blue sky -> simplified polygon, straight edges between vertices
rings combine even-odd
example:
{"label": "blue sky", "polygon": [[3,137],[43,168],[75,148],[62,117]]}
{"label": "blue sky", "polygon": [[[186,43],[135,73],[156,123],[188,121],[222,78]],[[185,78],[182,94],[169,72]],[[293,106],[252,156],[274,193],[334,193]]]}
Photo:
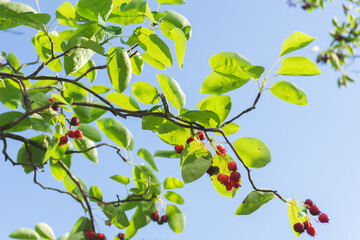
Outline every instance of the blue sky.
{"label": "blue sky", "polygon": [[[237,134],[229,137],[232,142],[243,136],[260,138],[268,147],[272,155],[272,162],[262,169],[252,171],[253,178],[258,187],[275,189],[286,198],[291,198],[294,192],[299,199],[311,198],[330,219],[330,224],[315,224],[318,232],[317,239],[355,239],[360,221],[358,217],[357,200],[360,196],[358,185],[360,179],[358,149],[360,138],[360,105],[359,84],[353,84],[348,88],[338,89],[336,82],[339,75],[327,66],[319,66],[323,75],[310,77],[278,77],[277,80],[292,80],[307,94],[309,106],[297,106],[279,100],[268,91],[264,93],[256,109],[236,122],[242,127]],[[133,78],[131,82],[146,81],[158,87],[155,74],[164,73],[176,78],[187,96],[186,108],[193,108],[205,95],[198,93],[202,82],[211,71],[208,60],[212,55],[222,51],[235,51],[246,57],[255,65],[264,66],[267,70],[278,57],[283,40],[294,31],[300,31],[317,38],[310,46],[291,55],[300,55],[315,59],[316,55],[310,48],[317,45],[324,50],[330,42],[331,16],[337,16],[341,19],[342,15],[340,3],[329,5],[326,11],[316,11],[312,15],[297,8],[289,8],[285,0],[271,1],[266,0],[250,1],[237,0],[217,1],[189,1],[184,6],[162,6],[160,10],[173,9],[185,15],[193,26],[193,36],[188,42],[183,71],[176,66],[164,72],[145,65],[143,74]],[[207,175],[195,182],[188,184],[178,192],[185,198],[185,204],[180,207],[186,215],[187,223],[183,234],[174,234],[167,225],[159,226],[153,223],[138,232],[134,239],[154,240],[167,239],[177,240],[184,239],[294,239],[287,215],[287,206],[276,198],[250,216],[235,216],[234,212],[251,189],[247,180],[243,178],[242,187],[234,199],[221,197],[214,189]],[[83,212],[80,206],[67,196],[41,189],[32,182],[32,175],[25,175],[21,167],[13,167],[9,162],[0,161],[0,186],[2,193],[0,208],[0,239],[5,239],[14,230],[20,227],[34,227],[37,222],[45,222],[52,226],[57,237],[71,230],[72,226]],[[79,155],[73,159],[72,172],[86,182],[88,187],[95,185],[100,187],[106,199],[114,199],[115,194],[125,197],[125,189],[107,177],[117,174],[131,177],[131,168],[123,163],[110,149],[99,149],[100,163],[96,165]],[[21,62],[33,61],[36,55],[30,40],[36,31],[19,27],[13,31],[27,31],[20,36],[0,31],[0,51],[15,52]],[[135,138],[134,162],[139,164],[142,160],[135,155],[138,148],[146,148],[152,153],[159,149],[171,149],[154,134],[148,131],[139,131],[142,122],[137,119],[120,120],[132,131]],[[230,118],[251,105],[257,94],[257,87],[252,81],[243,87],[230,93],[233,105]],[[162,181],[169,175],[181,178],[178,159],[157,159],[156,163],[160,171],[159,176]],[[104,225],[101,210],[95,210],[99,230],[109,236],[117,234],[119,230]],[[47,185],[62,187],[52,176],[49,169],[45,167],[45,173],[39,175],[39,180]],[[41,11],[53,13],[61,1],[40,1]],[[110,84],[105,71],[99,72],[95,84]],[[15,157],[20,145],[13,144],[10,152]],[[19,1],[35,7],[35,1]],[[94,59],[98,65],[104,63],[103,58]],[[156,8],[155,0],[150,0],[150,7]],[[245,177],[245,170],[240,168],[240,173]],[[7,111],[2,104],[0,112]],[[127,89],[125,93],[131,94],[131,89]],[[310,238],[305,234],[299,238]],[[351,73],[359,79],[359,74]],[[168,41],[169,47],[174,45]]]}

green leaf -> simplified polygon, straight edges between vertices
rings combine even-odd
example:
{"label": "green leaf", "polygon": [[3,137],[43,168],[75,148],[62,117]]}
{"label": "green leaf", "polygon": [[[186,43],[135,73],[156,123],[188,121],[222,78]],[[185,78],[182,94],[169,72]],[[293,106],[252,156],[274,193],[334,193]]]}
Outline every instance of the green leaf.
{"label": "green leaf", "polygon": [[171,189],[182,188],[184,186],[184,182],[183,182],[180,180],[174,177],[170,176],[171,177],[167,177],[164,182],[164,188],[167,189]]}
{"label": "green leaf", "polygon": [[124,1],[116,0],[117,1],[113,1],[113,8],[110,16],[107,20],[107,21],[123,25],[136,24],[141,23],[145,21],[145,11],[143,1],[135,0],[132,1],[128,0]]}
{"label": "green leaf", "polygon": [[[70,97],[75,101],[86,101],[87,99],[88,92],[82,88],[78,86],[71,83],[65,83],[64,85],[65,89],[64,93],[64,97]],[[84,86],[81,82],[80,84]],[[74,107],[75,109],[75,106]]]}
{"label": "green leaf", "polygon": [[131,179],[127,177],[118,175],[113,175],[115,176],[111,176],[110,178],[122,184],[127,185],[130,183]]}
{"label": "green leaf", "polygon": [[90,125],[82,123],[80,123],[80,125],[76,128],[80,130],[81,130],[84,136],[91,140],[95,142],[100,142],[102,139],[100,132],[97,129]]}
{"label": "green leaf", "polygon": [[120,47],[111,47],[108,52],[107,59],[107,72],[112,84],[112,85],[116,91],[120,93],[124,91],[130,83],[132,70],[131,62],[126,50],[124,48]]}
{"label": "green leaf", "polygon": [[[76,195],[77,195],[78,198],[83,201],[83,197],[79,188],[73,180],[67,175],[64,179],[63,183],[67,191]],[[78,182],[79,182],[82,187],[84,192],[87,193],[88,193],[85,183],[80,179],[78,178],[76,178]]]}
{"label": "green leaf", "polygon": [[16,27],[20,25],[23,25],[37,29],[40,29],[51,20],[51,16],[48,14],[37,13],[34,9],[27,5],[21,3],[11,2],[6,2],[1,4],[0,5],[0,20],[1,24],[0,26],[0,30],[4,30]]}
{"label": "green leaf", "polygon": [[220,121],[219,116],[215,113],[211,111],[207,110],[189,110],[180,116],[186,120],[193,122],[197,122],[203,126],[206,127],[217,127],[220,125]]}
{"label": "green leaf", "polygon": [[109,93],[106,98],[108,100],[114,103],[120,107],[127,110],[135,111],[139,111],[140,109],[140,108],[138,104],[134,99],[127,95],[123,93],[113,92],[114,93]]}
{"label": "green leaf", "polygon": [[247,83],[244,81],[249,80],[249,78],[248,74],[243,70],[244,67],[251,66],[251,62],[244,57],[237,53],[233,52],[221,52],[217,54],[216,54],[209,59],[209,62],[212,69],[216,72],[229,78],[232,78],[242,80],[240,81]]}
{"label": "green leaf", "polygon": [[144,50],[153,58],[165,65],[169,67],[172,67],[172,57],[170,51],[168,47],[153,31],[143,27],[139,27],[134,30],[132,38],[137,42],[140,47]]}
{"label": "green leaf", "polygon": [[182,197],[182,196],[176,193],[171,191],[167,191],[164,195],[165,198],[169,201],[173,203],[181,205],[185,203],[185,201]]}
{"label": "green leaf", "polygon": [[178,158],[181,156],[174,150],[157,150],[154,155],[154,157],[173,158]]}
{"label": "green leaf", "polygon": [[17,109],[20,104],[21,104],[23,97],[21,90],[20,90],[18,85],[14,82],[6,79],[2,79],[1,81],[0,79],[0,101],[6,106],[12,109]]}
{"label": "green leaf", "polygon": [[178,28],[173,28],[170,33],[173,40],[174,40],[176,53],[178,64],[180,69],[182,68],[185,55],[186,45],[186,37],[182,30]]}
{"label": "green leaf", "polygon": [[[22,112],[10,111],[8,112],[7,112],[0,114],[0,121],[1,125],[0,126],[3,126],[12,122],[24,114]],[[24,131],[32,127],[31,122],[29,117],[24,118],[24,119],[14,126],[4,131],[7,132],[19,132]]]}
{"label": "green leaf", "polygon": [[[57,154],[55,153],[50,162],[50,166],[51,172],[55,179],[60,182],[61,181],[67,176],[67,173],[58,162],[59,159],[66,165],[69,170],[71,166],[72,156],[74,154],[63,154],[65,153],[59,154],[61,156],[56,156]],[[66,151],[73,151],[73,146],[70,141],[67,144],[63,146],[64,147],[66,148]],[[58,150],[62,147],[60,147],[56,150]]]}
{"label": "green leaf", "polygon": [[82,0],[78,1],[75,8],[77,13],[81,16],[85,18],[93,21],[97,21],[99,15],[106,19],[108,18],[111,12],[112,8],[112,0]]}
{"label": "green leaf", "polygon": [[76,14],[75,9],[71,3],[67,1],[66,0],[63,4],[58,7],[55,14],[57,19],[59,19],[59,24],[75,27],[79,26],[78,25],[76,18]]}
{"label": "green leaf", "polygon": [[[101,109],[99,108],[84,106],[75,106],[73,105],[74,112],[75,112],[77,117],[79,118],[82,123],[90,123],[99,118],[106,113],[106,110]],[[104,106],[104,104],[94,102],[91,104],[96,104]]]}
{"label": "green leaf", "polygon": [[[88,218],[84,217],[80,217],[77,221],[70,233],[68,240],[74,239],[78,240],[82,239],[80,238],[75,238],[74,235],[78,233],[80,233],[84,234],[87,230],[91,230],[92,227],[91,222]],[[83,239],[85,239],[85,238],[81,238]]]}
{"label": "green leaf", "polygon": [[212,154],[206,149],[198,149],[194,151],[185,151],[189,149],[189,145],[191,145],[200,144],[195,141],[186,146],[181,155],[181,171],[182,177],[185,183],[189,183],[194,181],[198,179],[203,175],[204,175],[211,165],[212,161]]}
{"label": "green leaf", "polygon": [[142,129],[145,130],[150,130],[154,132],[158,131],[159,127],[165,122],[165,119],[161,117],[159,117],[148,115],[149,116],[144,116],[142,119]]}
{"label": "green leaf", "polygon": [[147,150],[143,148],[142,148],[138,150],[137,155],[143,158],[155,171],[159,172],[155,164],[154,159],[151,153]]}
{"label": "green leaf", "polygon": [[180,86],[176,80],[169,76],[164,74],[157,74],[157,79],[161,88],[165,94],[169,102],[178,110],[184,107],[186,102],[186,97]]}
{"label": "green leaf", "polygon": [[9,235],[10,238],[20,239],[37,240],[41,237],[33,230],[28,228],[21,228],[16,230]]}
{"label": "green leaf", "polygon": [[166,69],[165,65],[152,57],[147,53],[146,52],[140,55],[145,62],[154,67],[161,70],[165,70]]}
{"label": "green leaf", "polygon": [[159,101],[158,96],[158,91],[156,87],[154,87],[150,84],[144,81],[140,81],[133,84],[132,85],[133,89],[132,90],[133,95],[141,102],[145,104],[155,104]]}
{"label": "green leaf", "polygon": [[178,126],[171,122],[167,121],[159,127],[158,132],[159,137],[165,142],[172,145],[185,144],[188,138],[189,136],[190,138],[191,133],[189,129]]}
{"label": "green leaf", "polygon": [[172,39],[172,35],[171,32],[174,28],[178,28],[182,30],[185,35],[187,41],[188,40],[189,40],[192,34],[192,28],[190,22],[182,15],[181,14],[171,10],[164,11],[165,14],[166,12],[166,16],[162,18],[160,26],[162,32],[167,38]]}
{"label": "green leaf", "polygon": [[63,235],[56,240],[67,240],[69,237],[69,233],[67,233]]}
{"label": "green leaf", "polygon": [[[91,68],[96,66],[95,62],[91,59],[77,71],[71,74],[73,76],[79,77],[83,75],[87,71]],[[97,70],[95,69],[87,73],[85,77],[86,77],[90,80],[91,84],[95,79],[97,75]]]}
{"label": "green leaf", "polygon": [[169,226],[173,231],[177,233],[181,233],[183,230],[185,226],[186,221],[185,216],[183,213],[177,206],[173,205],[167,205],[166,212],[167,217],[168,215],[168,222]]}
{"label": "green leaf", "polygon": [[[152,168],[146,165],[142,164],[139,165],[134,167],[133,172],[133,178],[138,189],[140,189],[143,194],[146,191],[148,178],[150,177],[151,184],[148,195],[146,196],[150,196],[154,193],[155,195],[159,195],[161,193],[161,189],[160,182]],[[139,181],[141,180],[146,180],[144,181]]]}
{"label": "green leaf", "polygon": [[228,92],[236,89],[239,88],[245,84],[249,81],[249,78],[245,79],[228,77],[224,75],[222,75],[216,72],[212,72],[207,76],[202,85],[200,91],[200,93],[207,94],[220,94]]}
{"label": "green leaf", "polygon": [[120,146],[129,150],[133,150],[133,141],[134,143],[133,137],[130,131],[119,121],[115,119],[111,118],[103,118],[101,119],[96,121],[97,125],[106,136]]}
{"label": "green leaf", "polygon": [[[95,186],[91,186],[89,190],[89,195],[90,195],[97,198],[98,199],[103,200],[103,196],[99,187]],[[90,199],[91,201],[96,202],[98,201],[91,199]]]}
{"label": "green leaf", "polygon": [[46,240],[54,240],[56,239],[54,233],[52,229],[48,224],[44,223],[39,223],[35,225],[35,230],[40,236],[40,237]]}
{"label": "green leaf", "polygon": [[277,73],[279,75],[302,76],[308,76],[317,75],[322,73],[314,63],[309,59],[305,57],[288,57],[283,59],[281,64],[280,69]]}
{"label": "green leaf", "polygon": [[66,105],[69,105],[73,102],[69,102],[64,99],[61,95],[56,94],[52,94],[51,97],[56,101],[58,101]]}
{"label": "green leaf", "polygon": [[232,122],[233,123],[228,124],[223,127],[223,130],[226,135],[231,135],[236,133],[240,129],[240,125],[239,127],[236,123]]}
{"label": "green leaf", "polygon": [[129,221],[126,215],[122,206],[115,207],[114,205],[102,205],[101,208],[104,213],[111,221],[116,227],[121,229],[125,228],[129,226]]}
{"label": "green leaf", "polygon": [[93,86],[89,89],[93,91],[97,94],[101,94],[106,93],[112,90],[111,89],[111,88],[101,85],[95,85]]}
{"label": "green leaf", "polygon": [[238,215],[248,215],[254,212],[275,197],[274,193],[270,192],[251,191],[253,192],[250,192],[236,211],[235,214]]}
{"label": "green leaf", "polygon": [[260,66],[245,66],[247,67],[242,67],[242,68],[247,75],[255,79],[256,79],[260,78],[262,74],[263,74],[265,70],[264,67]]}
{"label": "green leaf", "polygon": [[[77,150],[82,151],[86,150],[95,146],[94,142],[84,136],[80,139],[74,139],[74,144]],[[82,152],[83,155],[90,160],[96,163],[98,163],[98,155],[97,148],[94,148],[88,151]]]}
{"label": "green leaf", "polygon": [[302,48],[308,45],[313,41],[316,39],[308,35],[301,32],[293,32],[289,37],[285,39],[282,45],[280,56],[280,57],[297,50]]}
{"label": "green leaf", "polygon": [[58,135],[61,135],[57,133],[51,140],[46,152],[45,153],[42,163],[45,163],[55,152],[59,145],[60,140],[60,136]]}
{"label": "green leaf", "polygon": [[174,5],[185,4],[185,1],[181,0],[157,0],[158,4],[161,5],[166,5],[166,4],[170,5]]}
{"label": "green leaf", "polygon": [[143,63],[144,61],[142,57],[137,53],[131,57],[130,60],[132,68],[132,72],[137,76],[139,76],[141,73],[143,69]]}
{"label": "green leaf", "polygon": [[18,69],[20,66],[20,64],[15,54],[11,52],[9,53],[8,53],[6,57],[5,57],[7,61],[9,61],[10,64],[16,69]]}
{"label": "green leaf", "polygon": [[41,116],[37,114],[33,114],[30,120],[31,121],[32,129],[37,130],[35,131],[40,131],[50,133],[52,134],[53,132],[51,126],[47,123],[47,119],[46,119]]}
{"label": "green leaf", "polygon": [[286,81],[281,80],[274,82],[270,90],[271,94],[272,93],[279,98],[287,102],[299,105],[307,105],[307,98],[305,94],[298,86],[293,83]]}
{"label": "green leaf", "polygon": [[236,151],[243,161],[247,167],[254,168],[261,168],[267,165],[271,160],[271,155],[269,150],[265,144],[261,141],[259,139],[246,137],[242,137],[233,143],[234,146]]}
{"label": "green leaf", "polygon": [[232,103],[231,102],[230,96],[226,95],[219,95],[217,96],[210,96],[205,98],[198,103],[197,107],[201,110],[208,110],[216,113],[220,119],[220,122],[223,122],[226,118],[230,112]]}
{"label": "green leaf", "polygon": [[288,213],[290,224],[292,230],[296,237],[297,237],[301,234],[295,231],[294,231],[293,227],[295,223],[302,222],[309,220],[310,220],[308,216],[303,216],[300,214],[299,216],[299,214],[301,211],[297,206],[293,199],[289,201]]}

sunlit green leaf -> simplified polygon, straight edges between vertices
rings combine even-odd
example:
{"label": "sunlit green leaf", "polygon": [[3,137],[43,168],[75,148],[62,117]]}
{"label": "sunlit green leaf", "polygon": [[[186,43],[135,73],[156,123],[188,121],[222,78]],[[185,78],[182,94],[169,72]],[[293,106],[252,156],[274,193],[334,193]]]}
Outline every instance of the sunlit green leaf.
{"label": "sunlit green leaf", "polygon": [[173,203],[181,205],[185,203],[185,201],[179,194],[172,191],[167,191],[164,195],[165,198],[169,201]]}
{"label": "sunlit green leaf", "polygon": [[140,81],[133,84],[132,85],[133,89],[132,90],[133,95],[141,102],[145,104],[156,104],[159,100],[158,95],[158,91],[156,87],[154,87],[150,84],[144,81]]}
{"label": "sunlit green leaf", "polygon": [[270,90],[271,94],[272,93],[279,98],[287,102],[299,105],[307,105],[307,98],[305,94],[298,86],[293,83],[286,81],[279,80],[279,81],[274,82]]}
{"label": "sunlit green leaf", "polygon": [[167,189],[171,189],[182,188],[184,186],[184,182],[183,182],[180,180],[174,177],[170,176],[171,177],[167,177],[164,182],[164,188]]}
{"label": "sunlit green leaf", "polygon": [[167,205],[166,212],[167,217],[168,215],[168,222],[169,226],[173,231],[177,233],[181,233],[183,230],[185,226],[186,222],[185,216],[183,213],[177,206],[173,205]]}
{"label": "sunlit green leaf", "polygon": [[142,148],[138,150],[137,155],[144,159],[154,170],[158,172],[158,170],[156,166],[155,162],[151,153],[147,150],[143,148]]}
{"label": "sunlit green leaf", "polygon": [[301,32],[293,32],[289,37],[285,39],[282,45],[280,56],[280,57],[287,54],[302,48],[308,45],[313,41],[316,39],[308,35]]}
{"label": "sunlit green leaf", "polygon": [[176,80],[169,76],[164,74],[157,74],[157,79],[161,88],[165,94],[167,99],[175,108],[179,110],[179,109],[183,108],[186,102],[186,97],[180,86]]}
{"label": "sunlit green leaf", "polygon": [[107,72],[110,79],[113,87],[114,87],[114,89],[120,93],[124,91],[130,83],[132,70],[131,62],[126,50],[124,48],[120,47],[113,47],[109,49],[107,59]]}
{"label": "sunlit green leaf", "polygon": [[114,93],[109,93],[106,98],[107,99],[122,108],[127,110],[138,111],[140,110],[140,108],[138,104],[134,99],[127,95],[123,93],[113,92]]}
{"label": "sunlit green leaf", "polygon": [[317,75],[322,73],[314,63],[309,59],[305,57],[288,57],[283,59],[281,64],[280,69],[277,73],[279,75],[302,76],[308,76]]}
{"label": "sunlit green leaf", "polygon": [[248,215],[254,212],[262,206],[271,200],[275,197],[274,193],[270,192],[269,192],[252,191],[251,193],[247,195],[247,196],[241,205],[240,205],[235,213],[237,215]]}

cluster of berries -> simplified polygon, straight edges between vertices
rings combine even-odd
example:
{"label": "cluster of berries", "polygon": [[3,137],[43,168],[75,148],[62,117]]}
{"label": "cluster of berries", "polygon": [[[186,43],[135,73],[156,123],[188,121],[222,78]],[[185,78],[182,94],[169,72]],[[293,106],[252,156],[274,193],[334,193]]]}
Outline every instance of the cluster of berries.
{"label": "cluster of berries", "polygon": [[160,217],[158,212],[153,212],[155,213],[152,213],[151,218],[155,223],[156,221],[159,225],[163,225],[161,224],[168,222],[168,217],[167,215],[163,215]]}
{"label": "cluster of berries", "polygon": [[[321,213],[321,212],[317,206],[318,205],[313,204],[313,201],[309,199],[307,199],[304,203],[307,208],[308,208],[311,215],[315,216],[319,215],[318,219],[320,223],[328,223],[329,221],[329,219],[326,213]],[[295,232],[302,233],[306,230],[306,231],[309,235],[314,237],[316,234],[316,230],[314,226],[313,227],[310,221],[306,221],[302,223],[302,222],[295,223],[293,227]]]}
{"label": "cluster of berries", "polygon": [[[82,131],[78,129],[76,130],[71,130],[68,132],[68,136],[71,138],[81,139],[82,137]],[[79,118],[77,117],[72,117],[71,121],[70,122],[70,127],[73,126],[79,126],[80,122]],[[68,142],[68,137],[66,136],[62,136],[60,139],[59,146],[62,146]]]}
{"label": "cluster of berries", "polygon": [[231,172],[230,176],[220,173],[217,177],[217,180],[221,183],[226,186],[227,191],[231,191],[234,188],[238,188],[241,186],[240,181],[241,176],[239,172],[237,170],[237,164],[234,162],[236,161],[233,161],[229,162],[227,167]]}
{"label": "cluster of berries", "polygon": [[[200,139],[202,141],[206,139],[205,133],[202,131],[198,131],[196,134],[196,138]],[[180,154],[181,154],[184,148],[184,146],[182,145],[176,145],[174,148],[177,153]],[[193,138],[195,137],[189,137],[187,140],[187,144],[188,144],[196,139]]]}
{"label": "cluster of berries", "polygon": [[[102,233],[97,234],[97,237],[95,232],[91,230],[90,230],[86,232],[86,235],[87,239],[93,240],[97,239],[98,240],[103,240],[105,239],[105,235]],[[124,240],[125,239],[125,235],[124,233],[120,233],[116,236],[121,240]]]}

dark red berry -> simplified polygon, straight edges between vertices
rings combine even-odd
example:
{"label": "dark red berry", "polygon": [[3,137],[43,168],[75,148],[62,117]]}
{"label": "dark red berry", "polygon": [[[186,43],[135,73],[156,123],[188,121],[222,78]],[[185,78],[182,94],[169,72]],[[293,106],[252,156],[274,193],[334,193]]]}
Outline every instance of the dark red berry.
{"label": "dark red berry", "polygon": [[104,240],[105,239],[105,235],[101,233],[99,235],[98,233],[97,239],[100,240]]}
{"label": "dark red berry", "polygon": [[305,231],[308,227],[312,226],[311,222],[309,221],[304,221],[303,223]]}
{"label": "dark red berry", "polygon": [[233,187],[231,183],[229,182],[228,182],[225,184],[226,188],[227,191],[231,191]]}
{"label": "dark red berry", "polygon": [[71,125],[74,126],[78,126],[80,123],[80,121],[78,117],[72,117],[72,118],[70,122]]}
{"label": "dark red berry", "polygon": [[313,226],[309,226],[306,231],[307,231],[308,234],[314,237],[316,234],[316,230]]}
{"label": "dark red berry", "polygon": [[68,142],[68,138],[66,136],[62,136],[60,139],[59,144],[59,146],[62,146]]}
{"label": "dark red berry", "polygon": [[310,199],[306,199],[304,203],[306,206],[307,204],[308,209],[309,208],[313,205],[313,201]]}
{"label": "dark red berry", "polygon": [[95,235],[95,232],[91,230],[88,230],[86,233],[86,237],[89,239],[94,239]]}
{"label": "dark red berry", "polygon": [[217,154],[220,155],[220,154],[225,155],[226,154],[226,150],[222,145],[218,145],[220,146],[217,146]]}
{"label": "dark red berry", "polygon": [[230,171],[236,171],[237,169],[237,165],[235,161],[231,161],[227,164],[229,165],[227,166]]}
{"label": "dark red berry", "polygon": [[235,188],[239,188],[241,186],[240,181],[236,181],[232,180],[230,182],[231,186],[233,186]]}
{"label": "dark red berry", "polygon": [[74,137],[78,139],[81,139],[82,137],[82,131],[80,130],[76,130],[74,133]]}
{"label": "dark red berry", "polygon": [[75,131],[74,130],[70,130],[68,133],[68,137],[73,138],[75,138],[75,134],[74,136]]}
{"label": "dark red berry", "polygon": [[158,212],[154,212],[153,214],[152,212],[151,219],[154,221],[158,221],[159,217],[159,216]]}
{"label": "dark red berry", "polygon": [[206,138],[206,137],[203,131],[198,131],[196,134],[201,141],[205,140]]}
{"label": "dark red berry", "polygon": [[181,154],[184,148],[184,146],[182,145],[176,145],[174,148],[177,153],[180,154]]}
{"label": "dark red berry", "polygon": [[311,215],[315,216],[320,214],[321,212],[317,206],[318,205],[312,205],[309,210],[311,214]]}
{"label": "dark red berry", "polygon": [[217,176],[217,180],[221,183],[224,184],[224,185],[228,183],[230,178],[228,178],[230,177],[224,174],[221,174],[221,173]]}
{"label": "dark red berry", "polygon": [[327,215],[328,214],[322,213],[318,216],[320,217],[318,218],[321,223],[328,223],[329,221],[329,219]]}
{"label": "dark red berry", "polygon": [[52,105],[52,109],[55,111],[59,111],[59,106],[57,105]]}
{"label": "dark red berry", "polygon": [[124,233],[120,233],[116,236],[121,240],[124,240],[125,238],[125,234]]}
{"label": "dark red berry", "polygon": [[110,220],[106,220],[105,222],[105,226],[106,225],[110,227],[112,224]]}
{"label": "dark red berry", "polygon": [[194,141],[194,138],[193,137],[189,137],[187,140],[187,144],[188,144],[193,141]]}
{"label": "dark red berry", "polygon": [[299,233],[305,232],[304,231],[304,227],[303,223],[299,222],[297,224],[296,222],[293,226],[294,231],[295,231]]}
{"label": "dark red berry", "polygon": [[162,217],[161,215],[161,221],[164,222],[168,222],[168,216],[167,215],[163,215]]}
{"label": "dark red berry", "polygon": [[215,175],[219,173],[219,168],[215,166],[214,168],[214,166],[210,166],[208,170],[207,171],[207,172],[210,176]]}
{"label": "dark red berry", "polygon": [[230,176],[230,180],[237,181],[241,178],[241,176],[239,172],[235,171],[231,173]]}

